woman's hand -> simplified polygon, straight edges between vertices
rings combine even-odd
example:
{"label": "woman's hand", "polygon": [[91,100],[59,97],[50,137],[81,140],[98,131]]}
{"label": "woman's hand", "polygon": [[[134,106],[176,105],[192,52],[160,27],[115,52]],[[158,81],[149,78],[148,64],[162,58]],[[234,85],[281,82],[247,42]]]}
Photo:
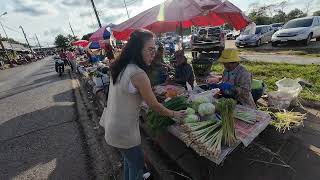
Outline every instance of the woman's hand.
{"label": "woman's hand", "polygon": [[185,118],[187,114],[186,110],[183,110],[179,111],[173,111],[173,118],[180,119],[181,119]]}

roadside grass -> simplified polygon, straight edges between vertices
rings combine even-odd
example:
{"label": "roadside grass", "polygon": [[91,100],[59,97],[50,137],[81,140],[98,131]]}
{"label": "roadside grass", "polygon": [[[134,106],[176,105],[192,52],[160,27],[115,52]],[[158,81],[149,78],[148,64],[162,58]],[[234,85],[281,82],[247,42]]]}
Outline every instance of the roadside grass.
{"label": "roadside grass", "polygon": [[[285,64],[275,63],[253,62],[241,62],[252,74],[254,79],[263,80],[266,84],[268,88],[267,91],[273,91],[277,90],[276,81],[277,81],[285,77],[294,79],[299,78],[305,79],[313,84],[313,88],[306,88],[304,87],[302,92],[300,93],[299,97],[306,100],[311,101],[320,101],[320,65],[303,65]],[[211,71],[218,73],[223,73],[223,66],[220,64],[214,64]]]}
{"label": "roadside grass", "polygon": [[245,48],[243,49],[239,49],[239,50],[242,54],[259,53],[271,53],[283,55],[293,55],[297,56],[312,57],[320,57],[320,49],[314,49],[296,50],[291,50],[273,49],[272,50],[266,49],[258,49],[252,48],[254,49]]}

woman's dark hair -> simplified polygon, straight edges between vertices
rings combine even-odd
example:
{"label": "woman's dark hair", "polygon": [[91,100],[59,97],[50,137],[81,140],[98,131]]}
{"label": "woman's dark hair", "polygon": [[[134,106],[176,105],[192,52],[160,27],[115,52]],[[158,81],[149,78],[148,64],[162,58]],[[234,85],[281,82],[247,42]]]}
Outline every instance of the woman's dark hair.
{"label": "woman's dark hair", "polygon": [[145,71],[147,71],[147,65],[143,59],[142,53],[142,49],[143,49],[146,42],[153,38],[154,38],[154,34],[151,31],[143,29],[138,29],[140,30],[135,30],[130,36],[130,38],[125,46],[122,50],[121,54],[120,55],[114,63],[112,63],[111,68],[111,74],[113,81],[115,85],[118,78],[121,73],[127,66],[127,65],[131,63],[137,65],[137,66]]}

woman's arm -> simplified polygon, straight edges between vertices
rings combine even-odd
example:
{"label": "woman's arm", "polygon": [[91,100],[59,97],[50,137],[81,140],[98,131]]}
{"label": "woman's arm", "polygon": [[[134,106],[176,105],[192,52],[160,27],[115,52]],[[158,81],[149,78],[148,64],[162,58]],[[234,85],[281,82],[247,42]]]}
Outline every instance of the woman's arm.
{"label": "woman's arm", "polygon": [[131,78],[131,80],[134,86],[137,88],[143,99],[150,108],[156,112],[164,116],[179,118],[183,118],[186,114],[186,112],[184,111],[173,111],[166,108],[160,103],[157,100],[152,90],[150,81],[148,77],[145,73],[138,73]]}

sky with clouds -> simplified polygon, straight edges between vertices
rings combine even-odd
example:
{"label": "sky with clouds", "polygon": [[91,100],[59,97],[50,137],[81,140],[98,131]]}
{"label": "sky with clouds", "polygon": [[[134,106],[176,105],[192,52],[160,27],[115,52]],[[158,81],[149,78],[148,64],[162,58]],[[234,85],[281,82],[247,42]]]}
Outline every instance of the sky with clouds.
{"label": "sky with clouds", "polygon": [[[96,31],[98,27],[90,0],[0,0],[0,14],[7,11],[7,15],[0,17],[0,20],[4,26],[9,37],[13,38],[21,42],[25,42],[23,35],[18,27],[21,25],[24,29],[31,45],[36,45],[35,35],[36,33],[42,45],[52,44],[56,35],[61,34],[71,34],[69,23],[70,22],[76,35],[81,38],[85,33]],[[111,23],[120,23],[126,20],[127,16],[124,5],[123,0],[94,0],[102,23],[105,25]],[[165,0],[126,0],[130,17],[132,17],[145,10],[163,2]],[[248,11],[249,5],[255,2],[260,2],[261,4],[265,4],[277,2],[281,2],[283,0],[229,0],[244,11]],[[304,8],[306,1],[311,1],[313,0],[288,0],[289,4],[287,11],[294,8]],[[320,10],[320,0],[314,0],[311,11]],[[4,35],[3,31],[1,28],[0,32],[3,37]]]}

